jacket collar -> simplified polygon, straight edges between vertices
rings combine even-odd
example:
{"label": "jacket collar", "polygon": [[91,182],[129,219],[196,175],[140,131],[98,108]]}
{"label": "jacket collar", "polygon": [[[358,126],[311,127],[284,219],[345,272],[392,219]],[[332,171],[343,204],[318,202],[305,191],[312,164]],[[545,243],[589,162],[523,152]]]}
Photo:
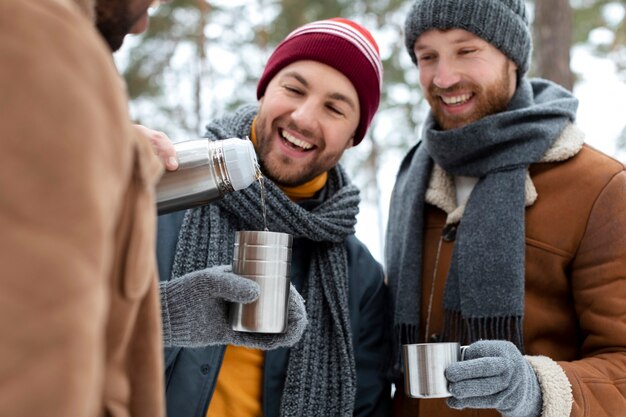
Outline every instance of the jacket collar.
{"label": "jacket collar", "polygon": [[[444,171],[441,167],[434,163],[427,191],[425,197],[426,202],[436,206],[448,214],[446,221],[447,224],[457,223],[462,218],[465,207],[465,205],[458,206],[456,200],[456,191],[453,176]],[[558,162],[567,160],[574,156],[582,149],[584,142],[584,134],[581,129],[572,124],[568,124],[559,137],[538,163]],[[536,200],[538,195],[536,189],[528,172],[526,174],[525,190],[526,206],[532,206]]]}

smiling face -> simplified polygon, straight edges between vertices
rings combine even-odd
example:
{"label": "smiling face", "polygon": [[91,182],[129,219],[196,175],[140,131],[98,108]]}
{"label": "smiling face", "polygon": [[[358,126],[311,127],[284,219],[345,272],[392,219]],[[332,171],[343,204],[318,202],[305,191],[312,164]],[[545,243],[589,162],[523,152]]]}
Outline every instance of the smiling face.
{"label": "smiling face", "polygon": [[335,166],[345,150],[351,146],[360,116],[359,102],[356,90],[348,78],[340,72],[329,66],[315,61],[297,61],[283,68],[269,83],[264,95],[259,101],[260,105],[256,125],[257,152],[264,174],[278,184],[291,187],[303,184]]}
{"label": "smiling face", "polygon": [[443,130],[458,128],[476,121],[488,115],[504,111],[515,91],[517,66],[500,51],[489,43],[473,34],[462,29],[445,30],[430,30],[421,34],[414,45],[420,76],[420,83],[434,115],[435,119]]}

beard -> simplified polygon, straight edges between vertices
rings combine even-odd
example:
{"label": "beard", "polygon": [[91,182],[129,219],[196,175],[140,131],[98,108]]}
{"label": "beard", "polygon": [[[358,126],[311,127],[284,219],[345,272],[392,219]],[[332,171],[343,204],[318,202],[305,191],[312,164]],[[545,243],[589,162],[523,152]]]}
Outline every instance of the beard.
{"label": "beard", "polygon": [[[509,91],[511,80],[511,76],[505,64],[504,66],[501,75],[493,84],[486,86],[481,86],[472,82],[461,82],[450,87],[443,89],[438,87],[433,83],[429,86],[426,98],[431,108],[435,119],[442,130],[448,130],[462,127],[479,120],[489,115],[498,113],[504,111],[507,107],[511,97]],[[443,105],[439,95],[442,94],[449,94],[457,92],[468,92],[472,92],[475,102],[473,107],[469,113],[460,114],[456,115],[445,112],[442,107]]]}
{"label": "beard", "polygon": [[[257,132],[256,148],[258,160],[261,170],[266,177],[271,180],[279,186],[296,187],[304,184],[334,167],[340,159],[343,152],[323,155],[319,155],[315,160],[305,163],[290,158],[286,156],[272,151],[272,146],[271,133],[278,131],[269,127],[265,119],[259,117],[256,122]],[[290,128],[296,130],[295,126],[290,126]]]}
{"label": "beard", "polygon": [[130,31],[136,21],[141,17],[143,13],[134,17],[129,5],[130,2],[126,0],[96,0],[96,25],[98,30],[109,46],[112,52],[117,51],[122,45],[124,38]]}

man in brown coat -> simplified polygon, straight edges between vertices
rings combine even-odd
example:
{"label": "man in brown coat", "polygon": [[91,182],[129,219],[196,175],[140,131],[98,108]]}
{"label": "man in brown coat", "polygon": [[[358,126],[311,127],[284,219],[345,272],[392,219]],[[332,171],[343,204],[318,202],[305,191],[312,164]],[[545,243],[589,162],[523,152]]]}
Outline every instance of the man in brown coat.
{"label": "man in brown coat", "polygon": [[[93,5],[86,0],[1,0],[0,11],[0,123],[3,138],[0,156],[0,335],[0,416],[81,416],[164,416],[162,351],[154,252],[155,214],[151,189],[162,169],[148,142],[138,137],[129,120],[125,90],[105,44],[93,26]],[[126,2],[139,10],[148,8],[147,0]]]}
{"label": "man in brown coat", "polygon": [[626,172],[623,164],[585,144],[583,132],[574,125],[578,101],[570,92],[547,80],[527,78],[532,46],[528,17],[524,0],[414,0],[405,24],[405,45],[419,72],[419,82],[431,109],[422,132],[422,142],[411,149],[400,167],[391,203],[386,254],[388,276],[394,304],[394,327],[396,331],[396,371],[400,371],[401,343],[456,342],[466,345],[464,360],[448,366],[445,371],[450,398],[408,399],[400,386],[394,398],[396,416],[614,417],[626,415]]}

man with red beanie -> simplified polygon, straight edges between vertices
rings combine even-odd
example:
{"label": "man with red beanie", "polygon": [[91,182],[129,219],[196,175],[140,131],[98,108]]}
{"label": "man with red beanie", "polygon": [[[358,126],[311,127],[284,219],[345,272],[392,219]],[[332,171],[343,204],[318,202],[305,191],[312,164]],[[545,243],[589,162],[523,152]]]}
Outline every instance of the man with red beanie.
{"label": "man with red beanie", "polygon": [[[280,344],[292,347],[263,351],[229,344],[191,349],[176,347],[166,349],[167,412],[169,417],[238,416],[383,416],[389,413],[390,392],[384,367],[389,357],[384,328],[386,291],[382,269],[354,234],[360,194],[338,162],[345,150],[362,142],[379,104],[382,78],[382,66],[376,42],[368,31],[352,21],[337,18],[310,23],[295,30],[282,41],[271,55],[258,84],[258,105],[243,106],[227,117],[208,123],[206,136],[212,140],[249,136],[254,143],[264,177],[267,226],[264,222],[261,195],[258,185],[228,195],[218,202],[199,208],[163,216],[159,220],[158,257],[161,280],[177,283],[178,290],[160,294],[168,310],[178,310],[182,304],[190,316],[201,307],[188,305],[184,294],[194,293],[193,281],[186,278],[198,270],[221,272],[218,266],[231,263],[235,230],[268,230],[293,234],[291,281],[305,301],[308,324],[302,335]],[[164,329],[176,346],[177,328]],[[192,319],[185,333],[194,335]]]}

